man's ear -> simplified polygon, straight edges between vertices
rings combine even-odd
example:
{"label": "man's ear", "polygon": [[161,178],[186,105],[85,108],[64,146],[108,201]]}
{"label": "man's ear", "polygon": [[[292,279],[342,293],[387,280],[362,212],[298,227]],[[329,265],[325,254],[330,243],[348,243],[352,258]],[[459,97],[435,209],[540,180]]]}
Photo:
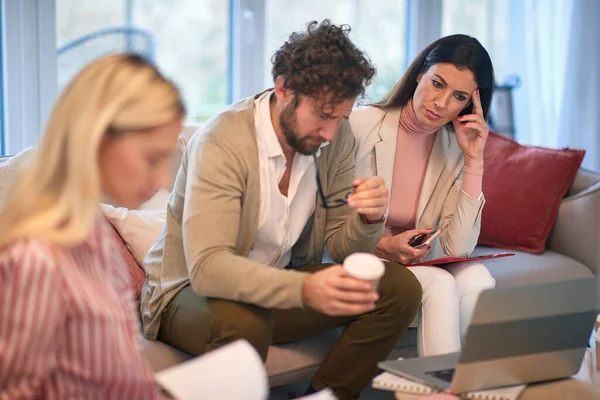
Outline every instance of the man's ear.
{"label": "man's ear", "polygon": [[293,90],[285,87],[285,77],[281,76],[276,77],[275,83],[275,87],[274,89],[276,98],[279,103],[284,104],[292,100],[294,94]]}

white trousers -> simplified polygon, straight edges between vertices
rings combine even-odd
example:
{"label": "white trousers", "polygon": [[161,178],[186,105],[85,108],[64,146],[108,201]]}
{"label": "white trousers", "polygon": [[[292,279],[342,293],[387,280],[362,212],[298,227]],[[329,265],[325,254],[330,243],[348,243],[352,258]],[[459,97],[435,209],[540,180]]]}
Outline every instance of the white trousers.
{"label": "white trousers", "polygon": [[472,261],[452,264],[443,268],[431,266],[408,267],[421,283],[423,290],[421,317],[418,329],[418,350],[420,356],[440,355],[460,351],[461,347],[461,339],[465,334],[470,322],[479,294],[484,290],[495,286],[495,280],[483,264]]}

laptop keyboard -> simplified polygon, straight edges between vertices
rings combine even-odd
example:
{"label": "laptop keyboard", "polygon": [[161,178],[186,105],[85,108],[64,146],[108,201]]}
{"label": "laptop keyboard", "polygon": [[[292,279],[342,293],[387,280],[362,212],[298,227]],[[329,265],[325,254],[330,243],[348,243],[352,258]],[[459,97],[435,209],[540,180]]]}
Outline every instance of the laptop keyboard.
{"label": "laptop keyboard", "polygon": [[432,371],[426,372],[426,374],[447,382],[451,382],[455,369],[453,368],[451,369],[447,369],[436,371]]}

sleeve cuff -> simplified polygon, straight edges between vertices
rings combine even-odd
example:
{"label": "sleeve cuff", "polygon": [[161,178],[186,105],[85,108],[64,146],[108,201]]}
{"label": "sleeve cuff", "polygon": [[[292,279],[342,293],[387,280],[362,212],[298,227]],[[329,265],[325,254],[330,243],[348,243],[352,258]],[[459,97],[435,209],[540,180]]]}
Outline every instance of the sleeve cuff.
{"label": "sleeve cuff", "polygon": [[383,234],[385,227],[385,219],[381,222],[371,223],[367,223],[363,222],[361,216],[358,212],[354,212],[352,224],[354,225],[353,231],[356,232],[352,234],[355,240],[361,241],[361,242],[366,240],[368,242],[377,238],[377,240],[373,246],[374,247],[378,242],[380,238]]}
{"label": "sleeve cuff", "polygon": [[293,307],[298,307],[304,309],[308,308],[304,303],[302,293],[303,295],[303,287],[305,279],[311,274],[299,271],[294,271],[296,273],[293,279],[290,283],[290,305]]}
{"label": "sleeve cuff", "polygon": [[386,221],[386,215],[383,215],[379,220],[371,221],[367,219],[367,217],[362,214],[358,214],[360,219],[363,223],[364,224],[370,225],[382,223]]}
{"label": "sleeve cuff", "polygon": [[473,197],[467,193],[464,189],[461,188],[461,193],[469,199],[480,202],[483,201],[484,197],[483,192],[481,192],[479,196],[477,198]]}

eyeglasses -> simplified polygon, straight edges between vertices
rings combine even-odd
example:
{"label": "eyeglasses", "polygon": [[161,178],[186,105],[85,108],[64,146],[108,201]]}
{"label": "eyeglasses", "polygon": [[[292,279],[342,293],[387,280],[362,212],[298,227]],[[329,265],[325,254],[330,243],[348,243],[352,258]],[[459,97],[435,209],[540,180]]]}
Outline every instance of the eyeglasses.
{"label": "eyeglasses", "polygon": [[[327,209],[338,208],[343,206],[347,204],[347,199],[352,193],[355,187],[347,187],[336,192],[330,194],[326,196],[324,193],[322,185],[320,178],[320,174],[318,164],[318,160],[316,154],[313,154],[313,156],[316,168],[316,177],[319,195],[321,199],[321,206]],[[339,195],[343,193],[347,193],[343,196]]]}

